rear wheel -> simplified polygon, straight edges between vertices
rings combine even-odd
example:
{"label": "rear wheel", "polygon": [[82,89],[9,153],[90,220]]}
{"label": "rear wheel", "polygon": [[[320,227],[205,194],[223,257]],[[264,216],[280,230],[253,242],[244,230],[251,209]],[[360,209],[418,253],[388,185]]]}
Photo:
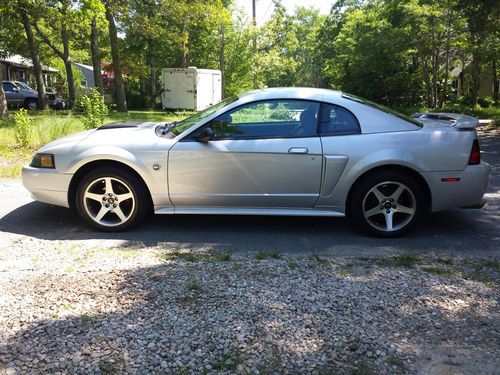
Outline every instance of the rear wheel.
{"label": "rear wheel", "polygon": [[375,173],[365,178],[356,186],[352,194],[351,209],[352,218],[358,226],[374,235],[381,237],[395,237],[405,233],[413,227],[420,217],[424,206],[424,198],[421,187],[412,177],[397,171]]}
{"label": "rear wheel", "polygon": [[85,220],[93,226],[101,230],[108,231],[116,231],[126,229],[139,222],[145,215],[148,211],[149,203],[147,192],[142,182],[137,176],[126,169],[103,167],[91,172],[84,176],[77,190],[76,204],[79,215]]}

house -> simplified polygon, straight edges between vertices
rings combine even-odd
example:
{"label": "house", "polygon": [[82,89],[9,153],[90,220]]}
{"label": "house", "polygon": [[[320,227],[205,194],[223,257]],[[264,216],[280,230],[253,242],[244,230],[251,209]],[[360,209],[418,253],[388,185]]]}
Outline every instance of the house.
{"label": "house", "polygon": [[[456,67],[450,71],[452,81],[452,85],[455,97],[458,97],[468,95],[470,95],[472,90],[471,85],[470,73],[471,67],[470,62],[468,62],[462,66],[464,67]],[[494,82],[491,70],[487,68],[487,70],[481,72],[480,79],[479,89],[477,95],[479,97],[491,97],[493,94],[494,86]]]}
{"label": "house", "polygon": [[[81,86],[87,89],[96,87],[94,76],[93,67],[91,66],[75,62],[73,62],[73,65],[81,71],[84,77],[81,82]],[[101,69],[101,77],[103,73],[104,73]]]}
{"label": "house", "polygon": [[[5,58],[0,58],[0,70],[2,70],[2,76],[4,80],[19,81],[29,83],[32,87],[36,86],[34,77],[32,60],[18,55],[12,55]],[[42,70],[44,82],[47,87],[51,87],[55,82],[55,76],[59,71],[56,69],[42,64]]]}

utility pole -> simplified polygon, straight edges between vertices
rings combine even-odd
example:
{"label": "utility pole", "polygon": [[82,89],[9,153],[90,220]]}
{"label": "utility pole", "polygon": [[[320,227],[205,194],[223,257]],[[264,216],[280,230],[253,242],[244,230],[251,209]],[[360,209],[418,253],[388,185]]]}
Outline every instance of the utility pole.
{"label": "utility pole", "polygon": [[220,55],[219,68],[221,72],[221,98],[224,99],[224,83],[225,63],[225,55],[224,50],[225,46],[224,35],[224,23],[221,23],[220,34]]}
{"label": "utility pole", "polygon": [[256,1],[258,0],[252,0],[252,4],[253,24],[254,29],[253,44],[253,49],[254,65],[253,69],[254,69],[254,88],[255,90],[258,86],[257,77],[257,60],[256,62],[257,54],[257,35],[256,30],[257,32],[256,13]]}

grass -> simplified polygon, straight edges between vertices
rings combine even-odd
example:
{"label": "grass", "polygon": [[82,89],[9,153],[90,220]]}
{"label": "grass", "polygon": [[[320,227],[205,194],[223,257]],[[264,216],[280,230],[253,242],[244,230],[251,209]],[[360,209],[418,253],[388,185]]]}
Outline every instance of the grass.
{"label": "grass", "polygon": [[202,289],[201,288],[201,284],[198,282],[196,281],[192,281],[187,284],[187,289],[193,291]]}
{"label": "grass", "polygon": [[329,265],[329,260],[325,257],[320,256],[316,254],[312,254],[307,257],[311,260],[313,260],[321,264],[327,265],[328,263]]}
{"label": "grass", "polygon": [[82,324],[85,325],[89,325],[94,323],[94,321],[92,317],[86,314],[83,314],[80,318]]}
{"label": "grass", "polygon": [[272,259],[281,259],[281,255],[278,251],[274,250],[275,251],[262,251],[258,252],[255,256],[255,259],[259,260]]}
{"label": "grass", "polygon": [[467,279],[483,283],[485,286],[490,287],[490,288],[494,286],[494,283],[492,277],[488,274],[484,272],[477,271],[473,271],[466,274],[465,277]]}
{"label": "grass", "polygon": [[178,248],[176,248],[171,251],[160,255],[161,259],[169,261],[178,260],[182,260],[186,262],[195,262],[199,261],[216,262],[221,262],[230,261],[232,256],[231,252],[224,252],[202,253],[195,253],[188,251],[182,251]]}
{"label": "grass", "polygon": [[388,258],[376,258],[364,257],[360,258],[360,260],[380,266],[390,267],[413,268],[419,261],[419,257],[415,255],[405,254],[401,254]]}
{"label": "grass", "polygon": [[342,268],[339,273],[341,275],[339,276],[345,277],[349,275],[349,271],[348,267],[344,267],[346,268]]}
{"label": "grass", "polygon": [[500,272],[500,262],[496,260],[490,260],[484,259],[486,260],[481,260],[474,262],[474,268],[478,271],[482,269],[491,269],[491,270],[496,272]]}
{"label": "grass", "polygon": [[213,368],[216,370],[220,371],[225,370],[236,370],[238,365],[241,361],[241,356],[239,353],[235,352],[226,352],[228,353],[224,353],[222,358],[218,361],[213,364]]}
{"label": "grass", "polygon": [[397,255],[393,257],[394,265],[397,267],[411,268],[414,267],[419,260],[419,257],[414,255]]}
{"label": "grass", "polygon": [[387,360],[388,363],[392,366],[402,371],[406,370],[406,366],[403,360],[398,357],[394,356],[390,356]]}
{"label": "grass", "polygon": [[[20,147],[16,145],[13,127],[13,115],[16,111],[9,111],[9,115],[5,118],[0,120],[0,178],[16,178],[20,176],[22,166],[29,162],[37,149],[50,142],[63,136],[84,130],[82,120],[81,122],[82,114],[74,113],[70,111],[30,111],[29,114],[33,123],[29,147]],[[192,113],[186,112],[173,113],[146,111],[130,111],[126,113],[111,112],[105,119],[105,123],[129,120],[140,120],[156,122],[165,121],[176,121]]]}
{"label": "grass", "polygon": [[458,271],[454,269],[445,268],[434,265],[429,265],[431,266],[425,266],[421,268],[426,272],[442,276],[449,277],[456,275]]}
{"label": "grass", "polygon": [[357,366],[350,371],[351,375],[374,375],[377,373],[376,372],[372,364],[365,361],[361,361]]}
{"label": "grass", "polygon": [[452,265],[453,263],[453,258],[451,257],[447,258],[438,258],[437,261],[442,264],[448,265]]}

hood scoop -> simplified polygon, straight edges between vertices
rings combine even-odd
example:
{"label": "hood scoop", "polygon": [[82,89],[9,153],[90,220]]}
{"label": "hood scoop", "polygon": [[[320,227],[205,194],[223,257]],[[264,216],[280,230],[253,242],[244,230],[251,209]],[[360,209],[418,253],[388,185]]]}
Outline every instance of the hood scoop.
{"label": "hood scoop", "polygon": [[101,126],[102,127],[97,128],[97,130],[116,129],[121,128],[135,128],[144,123],[144,121],[127,121],[123,122],[115,122],[106,124]]}

